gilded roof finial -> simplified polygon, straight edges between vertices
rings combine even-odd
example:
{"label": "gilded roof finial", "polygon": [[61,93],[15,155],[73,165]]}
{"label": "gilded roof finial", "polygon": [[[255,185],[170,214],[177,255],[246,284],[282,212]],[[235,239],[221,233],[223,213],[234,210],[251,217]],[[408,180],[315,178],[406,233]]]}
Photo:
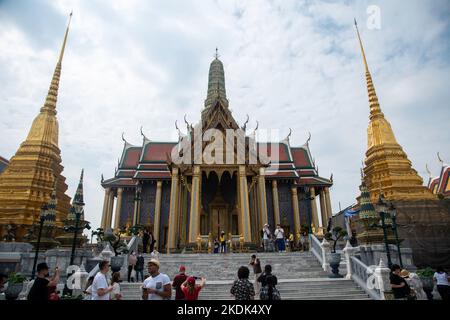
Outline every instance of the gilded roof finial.
{"label": "gilded roof finial", "polygon": [[360,46],[362,54],[365,67],[367,73],[369,70],[367,62],[363,45],[360,35],[357,23],[356,18],[354,20],[355,26],[357,33]]}
{"label": "gilded roof finial", "polygon": [[444,167],[444,162],[440,156],[440,154],[441,153],[437,152],[437,156],[440,163],[441,163],[442,167]]}
{"label": "gilded roof finial", "polygon": [[428,166],[428,164],[426,164],[426,170],[428,174],[430,179],[432,179],[432,174]]}
{"label": "gilded roof finial", "polygon": [[[369,99],[370,115],[370,119],[377,117],[384,117],[380,107],[378,99],[373,82],[371,74],[370,74],[366,57],[363,45],[359,31],[357,23],[355,18],[355,25],[362,55],[365,67],[366,77],[367,88]],[[395,139],[393,137],[388,137]]]}
{"label": "gilded roof finial", "polygon": [[69,16],[69,20],[66,29],[62,46],[60,52],[57,64],[55,68],[50,86],[48,92],[44,105],[41,109],[41,112],[46,112],[51,114],[56,115],[56,105],[59,87],[59,84],[61,72],[61,67],[67,40],[70,25],[72,16],[72,11]]}

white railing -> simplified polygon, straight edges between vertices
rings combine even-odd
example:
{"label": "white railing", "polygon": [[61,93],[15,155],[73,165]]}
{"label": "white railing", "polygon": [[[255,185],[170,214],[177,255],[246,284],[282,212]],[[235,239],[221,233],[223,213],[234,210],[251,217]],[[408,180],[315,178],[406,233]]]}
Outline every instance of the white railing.
{"label": "white railing", "polygon": [[351,268],[352,272],[351,277],[370,297],[376,300],[381,300],[381,293],[378,285],[378,281],[375,272],[375,267],[369,267],[357,258],[351,255],[350,260]]}
{"label": "white railing", "polygon": [[322,250],[321,244],[319,240],[317,239],[315,235],[311,234],[310,235],[310,242],[311,244],[310,249],[311,251],[321,264],[323,263]]}

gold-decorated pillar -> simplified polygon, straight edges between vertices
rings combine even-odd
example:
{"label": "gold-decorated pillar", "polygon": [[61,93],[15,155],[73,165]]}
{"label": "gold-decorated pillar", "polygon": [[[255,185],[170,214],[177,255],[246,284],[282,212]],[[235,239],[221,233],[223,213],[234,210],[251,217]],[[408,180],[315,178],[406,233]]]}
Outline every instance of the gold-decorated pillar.
{"label": "gold-decorated pillar", "polygon": [[273,201],[274,217],[274,221],[275,225],[280,224],[280,219],[279,204],[278,193],[277,180],[272,180],[272,195]]}
{"label": "gold-decorated pillar", "polygon": [[115,212],[115,219],[114,228],[117,232],[120,228],[120,216],[121,212],[122,200],[123,188],[119,187],[117,190],[117,196]]}
{"label": "gold-decorated pillar", "polygon": [[167,253],[170,253],[170,250],[176,248],[177,221],[178,215],[179,209],[178,211],[179,205],[179,177],[178,175],[179,169],[175,167],[172,169],[171,184],[170,206],[169,210],[168,233]]}
{"label": "gold-decorated pillar", "polygon": [[200,179],[201,177],[200,172],[200,168],[197,164],[193,169],[192,183],[191,190],[190,216],[189,223],[189,236],[188,243],[195,243],[199,234],[200,228]]}
{"label": "gold-decorated pillar", "polygon": [[291,189],[292,199],[293,210],[294,222],[295,229],[294,236],[297,241],[301,240],[297,238],[297,234],[300,234],[300,228],[301,224],[300,219],[300,212],[299,208],[298,197],[297,186],[293,185]]}
{"label": "gold-decorated pillar", "polygon": [[105,229],[111,228],[112,220],[113,209],[114,201],[114,194],[113,190],[110,190],[108,196],[108,201],[107,199],[108,204],[107,205],[106,224],[104,229],[107,230]]}
{"label": "gold-decorated pillar", "polygon": [[238,180],[239,186],[240,208],[240,226],[241,224],[240,232],[244,238],[244,242],[251,242],[251,236],[250,213],[249,206],[248,187],[247,183],[246,168],[242,164],[239,168],[239,175]]}
{"label": "gold-decorated pillar", "polygon": [[153,227],[153,235],[155,240],[157,241],[156,246],[159,247],[160,239],[159,240],[160,226],[160,218],[161,208],[162,188],[162,181],[157,181],[155,203],[155,211]]}
{"label": "gold-decorated pillar", "polygon": [[327,206],[326,202],[324,189],[321,189],[320,194],[320,208],[321,214],[320,216],[322,224],[321,226],[325,229],[327,228],[328,224],[328,220],[327,216],[328,216],[327,210]]}
{"label": "gold-decorated pillar", "polygon": [[103,207],[101,223],[100,227],[103,229],[105,229],[106,225],[107,215],[107,208],[108,204],[109,196],[110,189],[106,187],[105,192]]}
{"label": "gold-decorated pillar", "polygon": [[326,187],[325,189],[325,193],[327,209],[327,222],[331,217],[332,219],[332,209],[330,195],[329,187]]}
{"label": "gold-decorated pillar", "polygon": [[264,168],[260,168],[259,172],[258,181],[258,199],[260,211],[260,224],[258,227],[258,229],[262,228],[264,224],[268,223],[267,205],[266,198],[265,174],[265,172]]}

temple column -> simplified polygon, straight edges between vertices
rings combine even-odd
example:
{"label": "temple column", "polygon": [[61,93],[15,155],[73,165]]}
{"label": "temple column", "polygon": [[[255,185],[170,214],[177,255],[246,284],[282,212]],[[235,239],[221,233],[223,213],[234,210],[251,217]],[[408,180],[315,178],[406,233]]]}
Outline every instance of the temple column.
{"label": "temple column", "polygon": [[100,227],[105,230],[107,215],[107,210],[109,195],[110,189],[106,187],[105,192],[103,207],[101,223]]}
{"label": "temple column", "polygon": [[190,216],[189,227],[189,236],[188,243],[195,243],[200,230],[200,179],[201,177],[200,172],[200,168],[197,164],[193,169],[192,183],[191,190]]}
{"label": "temple column", "polygon": [[297,234],[300,234],[300,228],[301,224],[300,219],[300,212],[299,208],[298,199],[297,186],[295,185],[291,187],[292,200],[293,210],[294,220],[294,224],[295,228],[294,232],[294,236],[297,241],[299,241]]}
{"label": "temple column", "polygon": [[319,220],[319,216],[318,214],[316,200],[315,189],[314,187],[310,187],[310,195],[312,199],[311,202],[311,206],[313,222],[313,226],[315,229],[315,233],[317,234],[319,230],[319,227],[321,227],[321,223]]}
{"label": "temple column", "polygon": [[168,234],[167,253],[170,253],[170,249],[176,248],[177,223],[177,217],[179,210],[178,211],[179,205],[178,207],[179,201],[179,179],[178,172],[179,172],[178,168],[172,168],[171,186],[170,205],[169,211]]}
{"label": "temple column", "polygon": [[280,220],[279,205],[278,193],[277,180],[272,180],[272,195],[273,201],[274,215],[274,219],[275,225],[280,224]]}
{"label": "temple column", "polygon": [[240,165],[239,168],[239,172],[238,181],[239,185],[240,209],[240,221],[241,227],[240,229],[245,242],[251,242],[251,234],[250,215],[249,204],[248,189],[246,171],[245,166]]}
{"label": "temple column", "polygon": [[105,230],[109,228],[111,228],[112,220],[113,209],[114,201],[114,194],[112,190],[110,190],[107,201],[108,203],[107,205],[106,220]]}
{"label": "temple column", "polygon": [[120,219],[122,200],[123,188],[119,187],[117,190],[117,198],[116,203],[115,218],[114,229],[116,229],[118,231],[120,228]]}
{"label": "temple column", "polygon": [[323,189],[320,192],[319,197],[320,195],[320,207],[321,215],[320,215],[322,222],[322,226],[325,230],[326,229],[328,225],[327,210],[327,206],[326,204],[325,193]]}
{"label": "temple column", "polygon": [[326,187],[325,190],[326,201],[327,207],[327,217],[328,219],[332,218],[332,209],[330,196],[329,187]]}
{"label": "temple column", "polygon": [[258,197],[260,212],[259,218],[260,225],[258,226],[258,230],[262,228],[265,223],[268,223],[267,205],[266,200],[266,195],[265,176],[265,172],[264,168],[260,168],[260,170],[258,178]]}
{"label": "temple column", "polygon": [[155,240],[157,241],[156,246],[159,247],[159,243],[160,239],[159,240],[160,224],[161,203],[162,191],[162,181],[157,181],[156,193],[155,206],[155,211],[153,227],[153,235]]}

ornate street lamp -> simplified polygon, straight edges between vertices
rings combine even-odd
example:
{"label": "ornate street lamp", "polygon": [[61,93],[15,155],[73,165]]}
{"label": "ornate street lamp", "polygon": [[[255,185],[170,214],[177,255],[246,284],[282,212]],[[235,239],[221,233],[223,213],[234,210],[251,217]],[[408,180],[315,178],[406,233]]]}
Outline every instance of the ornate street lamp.
{"label": "ornate street lamp", "polygon": [[[78,233],[82,233],[84,229],[90,230],[91,228],[89,222],[83,222],[80,226],[80,221],[82,216],[84,212],[83,207],[78,203],[79,204],[74,206],[70,209],[74,208],[75,220],[75,226],[65,226],[63,230],[70,233],[74,233],[74,239],[73,237],[71,256],[70,261],[70,265],[73,265],[74,261],[76,244],[77,242],[77,237]],[[84,203],[81,204],[84,206]]]}
{"label": "ornate street lamp", "polygon": [[392,220],[392,229],[394,232],[395,237],[399,260],[400,265],[403,270],[402,256],[401,258],[401,256],[400,243],[398,235],[398,226],[396,221],[397,217],[397,213],[396,209],[392,203],[391,204],[389,208],[389,212]]}
{"label": "ornate street lamp", "polygon": [[388,206],[382,193],[381,193],[378,201],[377,206],[378,211],[381,218],[381,228],[383,229],[383,233],[386,251],[387,258],[388,262],[388,267],[390,268],[392,267],[392,263],[389,246],[387,235],[387,229],[391,227],[386,224],[386,219],[389,219]]}
{"label": "ornate street lamp", "polygon": [[32,272],[31,279],[35,278],[36,267],[37,265],[38,257],[40,246],[42,231],[47,214],[48,208],[47,204],[45,204],[41,207],[41,211],[39,221],[39,230],[36,248],[33,266]]}

